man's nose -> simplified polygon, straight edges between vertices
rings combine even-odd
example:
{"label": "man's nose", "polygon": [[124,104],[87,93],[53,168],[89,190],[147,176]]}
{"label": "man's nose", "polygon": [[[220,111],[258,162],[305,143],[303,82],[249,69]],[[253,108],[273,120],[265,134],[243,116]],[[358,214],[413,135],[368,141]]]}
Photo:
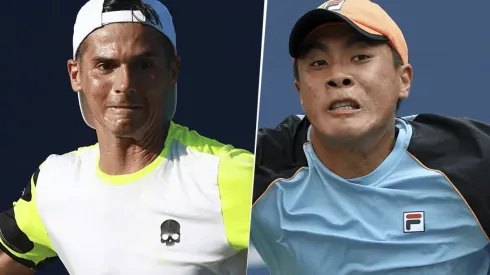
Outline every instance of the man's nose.
{"label": "man's nose", "polygon": [[332,65],[331,69],[328,76],[325,80],[326,87],[327,86],[333,88],[341,88],[346,87],[353,86],[355,83],[354,79],[350,73],[348,73],[346,66],[343,66],[339,64],[337,65]]}
{"label": "man's nose", "polygon": [[134,85],[134,81],[133,79],[134,73],[131,67],[127,65],[122,65],[116,70],[115,77],[114,86],[114,90],[118,93],[131,93],[135,91]]}
{"label": "man's nose", "polygon": [[327,83],[330,87],[334,87],[351,86],[353,82],[350,78],[343,78],[341,79],[337,79],[328,81]]}
{"label": "man's nose", "polygon": [[347,75],[338,75],[334,77],[330,77],[330,78],[326,80],[326,85],[329,87],[336,88],[349,87],[354,85],[354,81],[352,77]]}

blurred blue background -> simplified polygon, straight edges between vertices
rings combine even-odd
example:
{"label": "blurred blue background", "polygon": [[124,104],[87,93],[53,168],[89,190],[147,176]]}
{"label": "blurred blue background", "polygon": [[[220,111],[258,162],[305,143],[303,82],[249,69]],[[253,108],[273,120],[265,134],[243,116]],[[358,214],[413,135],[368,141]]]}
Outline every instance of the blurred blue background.
{"label": "blurred blue background", "polygon": [[[405,115],[428,112],[454,116],[470,117],[490,123],[490,112],[488,106],[490,99],[489,81],[490,77],[490,38],[485,19],[490,9],[490,1],[481,0],[473,1],[439,0],[421,1],[397,0],[373,0],[387,11],[403,31],[409,47],[409,61],[414,68],[414,80],[409,99],[403,102],[399,115]],[[292,62],[288,52],[288,43],[289,33],[296,20],[305,12],[320,5],[324,0],[267,0],[266,22],[259,115],[259,127],[275,127],[286,115],[303,113],[298,96],[293,84]],[[251,253],[248,275],[268,275],[256,253]]]}
{"label": "blurred blue background", "polygon": [[[33,173],[49,154],[69,152],[81,146],[89,145],[96,142],[95,132],[85,125],[80,115],[76,94],[71,91],[66,64],[72,53],[72,31],[78,9],[87,1],[83,0],[52,0],[38,1],[29,0],[25,1],[2,1],[2,28],[0,50],[2,57],[0,64],[1,102],[0,115],[3,119],[1,125],[1,143],[5,163],[1,168],[0,211],[12,207],[12,202],[18,199]],[[175,121],[196,130],[202,134],[253,152],[255,140],[256,117],[262,30],[263,1],[251,1],[236,8],[227,1],[190,1],[164,0],[173,15],[177,34],[177,47],[182,60],[179,82],[179,101]],[[42,275],[56,275],[67,274],[59,261],[37,274]]]}

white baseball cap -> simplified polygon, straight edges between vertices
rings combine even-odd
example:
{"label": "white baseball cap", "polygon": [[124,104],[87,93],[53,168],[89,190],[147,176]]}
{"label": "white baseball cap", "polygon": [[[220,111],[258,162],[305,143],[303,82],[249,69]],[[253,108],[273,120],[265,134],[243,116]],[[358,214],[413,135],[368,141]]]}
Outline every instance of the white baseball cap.
{"label": "white baseball cap", "polygon": [[[82,7],[78,13],[74,27],[73,40],[73,57],[75,60],[77,51],[80,45],[87,36],[95,30],[111,23],[122,23],[127,22],[142,23],[153,27],[166,36],[172,44],[176,55],[177,54],[176,41],[176,35],[171,14],[165,6],[158,0],[141,0],[142,3],[151,6],[159,17],[160,24],[145,17],[143,13],[137,10],[125,10],[119,11],[103,12],[103,8],[104,0],[90,0]],[[79,104],[83,119],[89,127],[94,128],[93,121],[93,117],[90,110],[87,105],[83,92],[78,92],[78,96]],[[173,119],[176,110],[177,102],[177,85],[175,85],[174,91],[169,95],[168,104],[165,108],[169,119]]]}

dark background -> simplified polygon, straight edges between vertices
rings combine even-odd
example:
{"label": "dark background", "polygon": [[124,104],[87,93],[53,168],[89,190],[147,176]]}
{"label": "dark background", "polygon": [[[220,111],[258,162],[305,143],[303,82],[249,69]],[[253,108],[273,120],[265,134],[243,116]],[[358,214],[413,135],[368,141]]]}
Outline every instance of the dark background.
{"label": "dark background", "polygon": [[[24,187],[37,167],[52,153],[62,154],[96,142],[95,132],[85,125],[80,114],[76,93],[72,92],[65,63],[72,56],[72,31],[78,9],[84,4],[84,0],[28,1],[2,1],[0,52],[2,56],[0,65],[1,101],[0,114],[3,122],[1,126],[1,143],[5,163],[1,169],[0,209],[4,210],[12,206],[12,202],[19,198]],[[197,131],[201,134],[250,151],[254,151],[262,29],[263,1],[256,0],[234,5],[227,1],[189,1],[167,0],[166,4],[173,15],[177,34],[177,47],[182,60],[178,94],[178,105],[175,121]],[[58,261],[37,274],[51,275],[66,274],[62,265]]]}
{"label": "dark background", "polygon": [[[423,1],[405,0],[372,0],[386,10],[403,31],[408,44],[410,62],[414,68],[414,79],[409,99],[402,103],[399,115],[407,115],[427,112],[453,116],[469,117],[490,123],[490,110],[488,106],[490,101],[490,41],[488,15],[490,8],[490,1],[486,0],[463,1],[453,0],[427,0]],[[260,99],[259,127],[274,127],[290,114],[302,114],[299,96],[293,85],[292,61],[288,53],[288,40],[291,29],[295,22],[303,13],[322,4],[326,0],[268,0],[267,4],[262,81]],[[248,275],[264,275],[268,274],[256,252],[249,255],[250,270]]]}

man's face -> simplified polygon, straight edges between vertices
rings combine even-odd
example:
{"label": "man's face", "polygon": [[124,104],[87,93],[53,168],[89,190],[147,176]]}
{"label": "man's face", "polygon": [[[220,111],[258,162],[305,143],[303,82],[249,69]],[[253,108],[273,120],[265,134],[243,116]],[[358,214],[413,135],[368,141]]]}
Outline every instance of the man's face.
{"label": "man's face", "polygon": [[95,128],[99,131],[111,133],[119,137],[137,138],[163,124],[165,117],[163,106],[166,102],[167,94],[173,89],[178,73],[178,59],[168,60],[166,50],[172,50],[164,48],[164,38],[162,34],[153,28],[140,23],[115,23],[96,30],[87,37],[84,43],[85,48],[79,61],[69,61],[68,65],[73,89],[78,92],[83,92],[94,120]]}
{"label": "man's face", "polygon": [[375,43],[364,38],[347,24],[325,25],[311,33],[304,43],[308,49],[305,55],[297,60],[299,77],[295,84],[300,94],[302,106],[316,131],[326,138],[344,142],[354,141],[376,129],[386,126],[394,119],[397,100],[407,98],[412,75],[410,64],[395,70],[392,53],[390,48],[387,44]]}

